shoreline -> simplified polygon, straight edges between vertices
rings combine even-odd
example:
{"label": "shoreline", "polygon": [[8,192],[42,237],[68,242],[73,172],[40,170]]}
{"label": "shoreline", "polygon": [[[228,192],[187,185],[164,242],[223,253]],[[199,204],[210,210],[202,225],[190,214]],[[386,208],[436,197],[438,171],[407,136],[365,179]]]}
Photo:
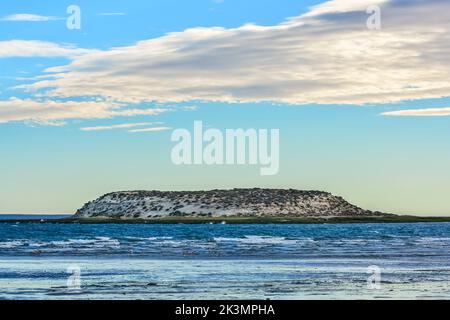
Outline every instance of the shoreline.
{"label": "shoreline", "polygon": [[329,217],[331,218],[319,217],[315,218],[311,217],[167,217],[161,218],[139,219],[95,218],[76,218],[52,219],[24,219],[0,220],[0,223],[28,223],[51,224],[354,224],[361,223],[365,224],[378,223],[429,223],[450,222],[450,217],[430,217],[408,216],[387,216],[383,217]]}

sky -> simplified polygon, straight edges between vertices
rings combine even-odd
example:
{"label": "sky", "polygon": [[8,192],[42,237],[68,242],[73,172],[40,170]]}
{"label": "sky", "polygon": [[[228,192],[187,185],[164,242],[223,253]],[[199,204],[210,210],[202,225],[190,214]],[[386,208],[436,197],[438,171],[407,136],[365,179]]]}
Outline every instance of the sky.
{"label": "sky", "polygon": [[[441,0],[343,0],[321,1],[266,0],[254,1],[230,0],[135,0],[43,1],[9,0],[0,2],[0,213],[73,213],[85,203],[109,192],[127,190],[197,190],[245,187],[291,188],[332,192],[363,208],[401,214],[450,215],[450,150],[448,142],[450,137],[450,2]],[[237,128],[280,129],[280,169],[277,175],[261,176],[256,166],[175,166],[171,160],[171,134],[177,127],[192,130],[194,121],[202,121],[205,126],[222,130]],[[68,28],[67,19],[72,17],[71,4],[80,9],[80,28]],[[380,25],[367,24],[378,8]]]}

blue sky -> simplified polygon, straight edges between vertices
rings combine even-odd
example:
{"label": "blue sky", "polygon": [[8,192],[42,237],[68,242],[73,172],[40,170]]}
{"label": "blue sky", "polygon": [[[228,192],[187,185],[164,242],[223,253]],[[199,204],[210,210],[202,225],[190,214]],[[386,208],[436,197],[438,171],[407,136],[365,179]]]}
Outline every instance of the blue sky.
{"label": "blue sky", "polygon": [[[234,0],[162,1],[57,1],[3,1],[0,5],[0,174],[0,213],[72,213],[85,202],[111,191],[141,189],[186,190],[244,187],[266,187],[328,190],[364,208],[404,214],[450,215],[449,125],[450,106],[448,78],[450,74],[448,56],[449,19],[444,14],[449,5],[438,1],[361,1],[358,5],[342,1],[240,1]],[[174,166],[170,160],[170,128],[191,128],[196,119],[214,128],[280,128],[281,150],[279,175],[261,176],[255,166]],[[368,30],[366,8],[371,2],[380,5],[384,24],[380,31]],[[81,8],[81,30],[66,29],[66,7],[74,3]],[[161,131],[133,133],[125,127],[108,130],[85,130],[91,127],[141,124]],[[413,19],[416,9],[425,12],[418,21]]]}

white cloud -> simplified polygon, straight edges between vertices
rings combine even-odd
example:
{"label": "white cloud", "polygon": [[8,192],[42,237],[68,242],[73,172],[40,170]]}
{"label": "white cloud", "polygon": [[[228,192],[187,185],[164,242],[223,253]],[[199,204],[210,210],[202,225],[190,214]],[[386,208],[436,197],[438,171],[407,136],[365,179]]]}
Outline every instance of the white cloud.
{"label": "white cloud", "polygon": [[[314,7],[306,14],[291,18],[275,26],[245,25],[235,29],[218,28],[195,28],[104,51],[78,48],[74,46],[41,41],[10,40],[0,42],[0,58],[15,57],[68,57],[71,63],[47,69],[44,75],[26,79],[32,82],[15,88],[30,91],[39,90],[39,99],[12,99],[0,102],[0,122],[23,121],[57,124],[66,119],[86,119],[155,114],[168,110],[132,108],[133,104],[151,101],[164,102],[204,101],[249,102],[269,101],[294,104],[316,103],[321,104],[351,104],[384,103],[407,100],[450,96],[450,21],[446,13],[450,10],[450,2],[435,0],[332,0]],[[449,116],[449,108],[435,109],[405,110],[386,112],[385,116]],[[381,5],[382,29],[378,31],[368,30],[366,26],[367,15],[366,10],[369,5]],[[17,15],[9,20],[32,19],[43,22],[44,16]],[[76,102],[76,97],[100,97],[101,100]],[[161,127],[128,130],[132,132],[154,131],[168,128]],[[117,15],[122,13],[101,13],[105,15]]]}
{"label": "white cloud", "polygon": [[85,49],[77,48],[70,45],[61,45],[45,41],[29,40],[31,41],[23,40],[9,40],[7,41],[0,41],[0,58],[19,57],[70,57],[74,58],[83,55],[96,52],[98,50]]}
{"label": "white cloud", "polygon": [[389,1],[390,0],[331,0],[317,5],[312,7],[310,11],[301,17],[311,17],[323,15],[328,14],[345,13],[357,11],[365,11],[370,6],[377,5],[379,6]]}
{"label": "white cloud", "polygon": [[0,123],[4,123],[18,121],[33,122],[43,124],[50,124],[59,121],[69,119],[102,119],[122,116],[123,117],[141,115],[156,115],[169,110],[159,108],[129,109],[126,105],[112,102],[100,101],[65,101],[39,100],[12,98],[8,100],[0,101]]}
{"label": "white cloud", "polygon": [[121,12],[107,12],[103,13],[99,13],[98,15],[103,16],[122,16],[126,15],[125,13]]}
{"label": "white cloud", "polygon": [[418,109],[402,110],[387,112],[382,113],[382,115],[387,116],[409,117],[431,117],[446,116],[450,116],[450,107],[446,107],[448,108],[436,108]]}
{"label": "white cloud", "polygon": [[5,21],[13,21],[17,22],[19,21],[34,22],[38,22],[55,20],[59,20],[62,18],[55,17],[38,15],[34,14],[21,13],[19,14],[15,14],[6,16],[0,19],[0,20]]}
{"label": "white cloud", "polygon": [[[234,102],[247,102],[270,101],[294,104],[351,104],[386,103],[412,99],[437,98],[450,95],[450,21],[448,17],[450,2],[435,0],[334,0],[315,7],[307,14],[293,18],[274,26],[245,25],[236,29],[214,28],[194,28],[153,39],[141,41],[133,45],[76,56],[71,63],[47,70],[55,79],[38,81],[21,87],[28,90],[45,89],[48,96],[72,97],[76,94],[80,96],[100,96],[111,100],[131,103],[147,101],[176,102],[196,100]],[[382,31],[368,30],[366,26],[368,4],[382,4]]]}
{"label": "white cloud", "polygon": [[86,127],[80,128],[81,131],[101,131],[117,129],[125,129],[137,127],[148,126],[154,124],[154,123],[147,122],[143,122],[141,123],[129,123],[114,125],[106,126]]}
{"label": "white cloud", "polygon": [[169,127],[152,127],[154,128],[150,128],[138,129],[128,130],[128,132],[133,133],[151,132],[157,132],[170,130],[173,128]]}

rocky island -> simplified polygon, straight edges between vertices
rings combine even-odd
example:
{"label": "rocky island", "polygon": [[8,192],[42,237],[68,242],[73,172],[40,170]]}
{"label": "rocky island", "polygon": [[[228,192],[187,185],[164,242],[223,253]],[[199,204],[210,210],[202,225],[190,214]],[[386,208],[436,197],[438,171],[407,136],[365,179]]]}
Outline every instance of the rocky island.
{"label": "rocky island", "polygon": [[0,219],[0,223],[35,223],[64,224],[68,223],[85,224],[171,224],[182,223],[187,224],[216,223],[245,224],[313,224],[346,223],[399,223],[450,222],[450,216],[427,216],[397,215],[363,209],[348,202],[341,197],[320,191],[306,191],[290,189],[266,189],[254,188],[252,189],[214,190],[206,191],[128,191],[108,193],[93,201],[88,202],[73,215],[67,218],[55,219],[26,219],[14,220]]}
{"label": "rocky island", "polygon": [[152,220],[157,219],[218,219],[246,219],[250,218],[257,219],[285,218],[289,219],[298,218],[312,218],[316,219],[364,217],[386,217],[391,216],[384,213],[365,210],[349,203],[342,198],[326,192],[316,191],[305,191],[289,189],[255,189],[216,190],[206,191],[137,191],[115,192],[104,195],[96,200],[89,202],[76,212],[74,219]]}

